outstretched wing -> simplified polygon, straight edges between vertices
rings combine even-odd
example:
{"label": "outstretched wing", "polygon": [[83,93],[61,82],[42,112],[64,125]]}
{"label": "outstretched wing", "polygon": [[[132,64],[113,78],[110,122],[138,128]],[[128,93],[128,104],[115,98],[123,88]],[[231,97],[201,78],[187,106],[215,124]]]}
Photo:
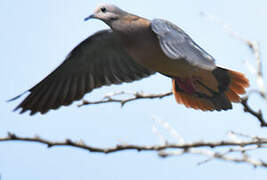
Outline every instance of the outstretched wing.
{"label": "outstretched wing", "polygon": [[21,114],[22,113],[30,109],[32,115],[38,112],[43,114],[47,112],[51,109],[56,109],[63,105],[70,105],[74,100],[78,100],[82,98],[84,94],[94,89],[104,85],[117,84],[124,82],[131,82],[148,76],[154,73],[154,72],[136,63],[125,51],[118,36],[110,30],[104,30],[96,33],[85,40],[72,50],[63,63],[44,79],[28,91],[31,93],[15,108],[15,110],[22,108]]}
{"label": "outstretched wing", "polygon": [[213,57],[206,52],[200,47],[181,29],[177,26],[168,21],[160,19],[156,19],[152,20],[151,25],[152,30],[157,36],[159,40],[161,48],[163,51],[169,58],[174,59],[181,59],[185,60],[190,64],[194,66],[199,66],[200,68],[209,69],[214,69],[215,67],[215,61]]}

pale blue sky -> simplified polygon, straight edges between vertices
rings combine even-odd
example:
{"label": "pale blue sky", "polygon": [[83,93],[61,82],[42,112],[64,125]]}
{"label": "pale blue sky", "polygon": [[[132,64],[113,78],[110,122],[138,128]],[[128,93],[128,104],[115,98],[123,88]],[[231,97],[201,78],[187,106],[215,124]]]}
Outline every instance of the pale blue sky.
{"label": "pale blue sky", "polygon": [[[261,129],[256,119],[242,112],[242,105],[235,104],[232,111],[206,113],[186,108],[177,104],[172,96],[159,100],[143,100],[127,104],[121,109],[119,104],[104,104],[77,108],[77,102],[72,106],[60,108],[43,116],[38,114],[32,117],[26,114],[20,115],[11,111],[22,99],[9,103],[5,101],[32,87],[61,63],[69,51],[81,41],[93,33],[107,27],[104,23],[96,20],[84,22],[84,18],[91,14],[95,7],[105,1],[90,0],[58,1],[48,0],[39,1],[29,0],[20,1],[0,0],[0,47],[1,51],[0,72],[1,87],[0,102],[1,125],[0,136],[6,136],[8,131],[24,136],[33,136],[37,134],[51,140],[62,140],[69,138],[76,140],[82,139],[86,144],[102,147],[114,146],[118,143],[145,144],[155,144],[159,143],[158,137],[152,133],[153,115],[168,122],[189,142],[199,140],[219,140],[226,137],[226,133],[230,130],[252,134],[266,135],[266,129]],[[130,180],[143,179],[177,179],[181,180],[196,179],[224,180],[229,179],[256,180],[265,179],[267,175],[266,169],[255,169],[250,166],[218,161],[213,161],[201,166],[196,165],[203,157],[189,155],[164,159],[159,158],[156,153],[128,151],[106,155],[93,153],[71,148],[56,148],[48,149],[43,145],[21,142],[0,143],[0,173],[3,180],[25,179],[30,180],[62,179],[66,180],[79,179],[110,179],[115,180],[126,179]],[[266,59],[267,28],[266,24],[267,10],[267,1],[229,0],[219,1],[209,0],[195,1],[191,0],[169,1],[136,0],[134,1],[109,1],[131,12],[151,19],[156,18],[168,19],[182,28],[201,46],[216,59],[218,64],[246,73],[250,80],[253,87],[255,87],[255,81],[252,76],[244,66],[243,61],[249,59],[252,63],[253,57],[247,47],[241,42],[227,35],[221,26],[200,16],[200,12],[205,12],[216,16],[232,26],[237,31],[249,39],[260,41],[263,59]],[[105,93],[124,90],[128,91],[165,92],[171,90],[171,83],[169,79],[158,74],[149,78],[133,83],[101,88],[87,95],[86,99],[95,100],[101,98]],[[257,96],[253,96],[250,101],[253,106],[262,108],[266,106]],[[262,155],[255,152],[255,156]],[[168,140],[174,140],[167,136]]]}

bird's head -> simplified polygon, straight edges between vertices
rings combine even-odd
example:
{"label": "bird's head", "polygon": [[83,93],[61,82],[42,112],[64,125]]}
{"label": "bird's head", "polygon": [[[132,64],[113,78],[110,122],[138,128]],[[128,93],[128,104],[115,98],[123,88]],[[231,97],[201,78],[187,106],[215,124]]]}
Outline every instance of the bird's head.
{"label": "bird's head", "polygon": [[117,20],[127,14],[126,12],[114,5],[110,4],[103,4],[101,5],[100,5],[95,9],[94,13],[86,18],[85,17],[85,21],[91,19],[99,19],[103,21],[104,22],[109,25],[113,22]]}

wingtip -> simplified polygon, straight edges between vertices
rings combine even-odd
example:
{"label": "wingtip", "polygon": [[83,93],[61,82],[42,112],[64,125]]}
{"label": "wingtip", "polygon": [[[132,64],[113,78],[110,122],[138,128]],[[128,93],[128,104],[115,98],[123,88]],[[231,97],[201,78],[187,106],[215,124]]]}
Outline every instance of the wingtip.
{"label": "wingtip", "polygon": [[[22,93],[17,96],[14,97],[10,99],[6,100],[7,103],[15,100],[19,98],[24,95],[24,94],[28,92],[29,91],[26,91]],[[19,107],[14,108],[17,109]]]}
{"label": "wingtip", "polygon": [[31,116],[35,115],[37,113],[36,109],[35,111],[33,110],[31,110],[30,115]]}
{"label": "wingtip", "polygon": [[22,114],[28,110],[24,108],[22,108],[22,110],[18,113],[21,114]]}
{"label": "wingtip", "polygon": [[13,112],[17,111],[20,107],[18,105],[17,107],[13,109]]}
{"label": "wingtip", "polygon": [[34,115],[39,111],[27,109],[22,107],[19,105],[14,109],[13,108],[13,112],[14,112],[21,108],[20,112],[17,114],[23,114],[29,110],[30,110],[30,111],[29,115],[32,116]]}

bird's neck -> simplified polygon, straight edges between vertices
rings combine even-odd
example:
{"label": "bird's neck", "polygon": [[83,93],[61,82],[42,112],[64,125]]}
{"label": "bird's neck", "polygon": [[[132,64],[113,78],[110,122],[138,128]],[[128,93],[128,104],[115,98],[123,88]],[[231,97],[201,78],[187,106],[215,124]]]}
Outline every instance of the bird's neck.
{"label": "bird's neck", "polygon": [[[115,33],[117,33],[121,40],[125,48],[125,49],[128,53],[134,60],[148,68],[153,67],[153,60],[159,57],[163,57],[160,49],[158,40],[156,36],[152,31],[151,28],[151,24],[149,20],[135,16],[131,16],[123,19],[119,20],[121,21],[113,22],[117,24],[113,24],[112,28]],[[155,53],[149,53],[149,51],[152,52],[157,52]]]}
{"label": "bird's neck", "polygon": [[150,25],[150,21],[146,19],[142,18],[138,17],[140,16],[130,15],[126,15],[119,19],[120,20],[115,21],[110,25],[112,29],[120,35],[125,37],[133,36],[137,36],[144,33],[147,33],[148,29],[148,28]]}
{"label": "bird's neck", "polygon": [[[111,25],[112,30],[117,33],[119,37],[120,37],[124,44],[127,49],[131,49],[133,47],[139,47],[144,46],[146,42],[144,42],[142,38],[151,36],[151,31],[150,24],[151,24],[149,20],[133,15],[127,15],[117,21],[113,22]],[[143,42],[141,45],[140,42]]]}

